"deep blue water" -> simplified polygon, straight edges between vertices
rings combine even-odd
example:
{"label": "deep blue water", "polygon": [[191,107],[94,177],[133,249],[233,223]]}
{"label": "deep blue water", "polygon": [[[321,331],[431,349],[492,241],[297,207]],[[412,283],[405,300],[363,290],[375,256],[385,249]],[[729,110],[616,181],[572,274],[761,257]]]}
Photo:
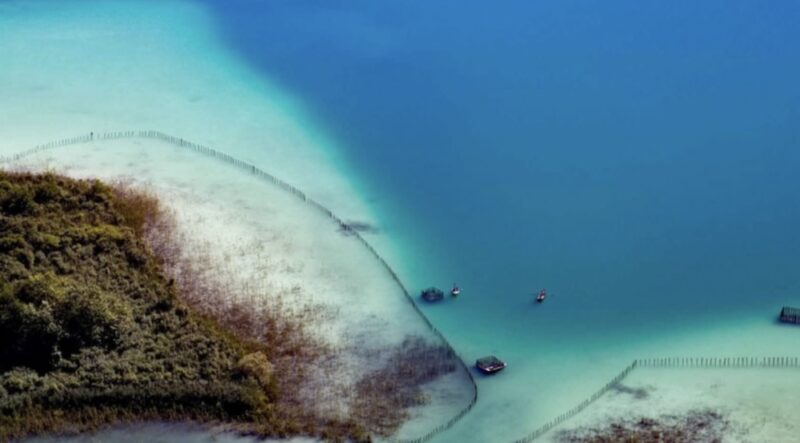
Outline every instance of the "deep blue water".
{"label": "deep blue water", "polygon": [[[630,294],[654,307],[671,306],[700,294],[724,292],[727,302],[750,298],[750,282],[757,278],[765,298],[783,285],[796,283],[790,272],[800,261],[797,193],[800,138],[800,28],[800,6],[793,2],[756,3],[721,1],[643,5],[638,2],[510,2],[490,7],[482,3],[426,2],[258,2],[240,0],[215,3],[225,35],[242,54],[301,99],[334,138],[371,187],[370,192],[406,230],[422,230],[420,254],[435,250],[447,281],[470,279],[470,293],[489,293],[498,298],[544,286],[591,309],[604,309],[606,297]],[[614,305],[615,311],[637,311],[642,303],[632,300],[629,308]]]}
{"label": "deep blue water", "polygon": [[[689,325],[773,315],[781,304],[800,303],[800,205],[798,201],[800,152],[800,3],[789,1],[759,2],[726,0],[657,2],[621,1],[475,2],[276,1],[210,0],[225,38],[234,50],[301,101],[316,122],[344,149],[344,156],[359,175],[365,195],[378,212],[384,233],[403,243],[412,287],[458,282],[466,289],[459,301],[425,309],[467,359],[492,351],[522,366],[580,343],[659,335]],[[543,306],[532,306],[532,291],[546,286],[555,296]]]}

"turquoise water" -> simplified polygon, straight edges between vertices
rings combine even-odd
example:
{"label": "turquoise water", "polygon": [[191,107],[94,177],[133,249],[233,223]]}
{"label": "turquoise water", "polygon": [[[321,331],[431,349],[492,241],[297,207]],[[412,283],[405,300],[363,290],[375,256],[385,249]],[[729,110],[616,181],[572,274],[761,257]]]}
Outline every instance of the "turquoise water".
{"label": "turquoise water", "polygon": [[[504,359],[510,367],[497,377],[479,378],[480,399],[477,407],[455,428],[436,441],[507,441],[520,437],[589,396],[635,358],[664,355],[790,355],[797,342],[772,319],[783,304],[800,304],[800,206],[797,201],[800,131],[800,4],[779,0],[767,6],[743,1],[692,2],[593,1],[507,2],[502,4],[442,2],[205,1],[228,48],[277,84],[340,149],[359,190],[377,212],[381,234],[374,239],[414,289],[457,282],[465,289],[458,300],[422,308],[467,361],[492,353]],[[220,111],[214,96],[198,85],[198,101],[158,103],[169,115],[160,119],[152,100],[141,103],[141,113],[154,113],[149,124],[183,132],[197,125],[207,128],[199,140],[248,158],[242,144],[224,145],[240,127],[215,122],[218,117],[258,122],[235,105]],[[106,68],[119,77],[138,67],[139,53],[117,54],[110,64],[102,44],[87,64],[99,80],[93,83],[112,84],[101,96],[119,91]],[[108,113],[109,126],[137,124],[139,109],[128,100],[141,92],[110,96],[133,115]],[[268,153],[251,153],[271,171],[304,188],[304,178],[272,171]],[[143,69],[164,82],[187,83],[190,79],[172,78],[173,70]],[[554,296],[539,307],[533,303],[533,293],[545,286]],[[203,50],[181,40],[173,44],[182,51]],[[160,46],[150,40],[141,53],[155,52]],[[78,123],[56,129],[72,136]],[[219,114],[204,114],[203,99]],[[74,82],[54,87],[55,93],[69,89]],[[76,97],[95,97],[91,87]],[[68,64],[77,73],[87,67]]]}
{"label": "turquoise water", "polygon": [[[509,370],[497,378],[480,380],[481,401],[476,411],[442,441],[481,437],[517,438],[592,392],[637,355],[670,352],[704,353],[737,352],[737,337],[718,332],[737,324],[757,324],[767,332],[780,305],[800,303],[800,249],[798,192],[800,92],[800,5],[787,1],[768,3],[717,0],[704,2],[506,2],[499,6],[476,2],[285,2],[212,2],[220,29],[232,48],[302,101],[309,112],[343,148],[371,204],[378,209],[384,234],[404,247],[395,259],[413,288],[457,282],[465,289],[460,300],[424,309],[467,360],[492,352],[509,361]],[[533,306],[532,293],[545,286],[554,296],[543,306]],[[769,352],[774,341],[742,348],[741,352]],[[669,344],[691,342],[694,348],[669,348]]]}

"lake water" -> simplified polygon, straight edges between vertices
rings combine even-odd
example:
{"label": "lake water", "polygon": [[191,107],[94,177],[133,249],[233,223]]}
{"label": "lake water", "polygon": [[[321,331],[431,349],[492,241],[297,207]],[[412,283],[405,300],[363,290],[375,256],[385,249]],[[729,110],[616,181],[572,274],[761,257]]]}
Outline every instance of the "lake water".
{"label": "lake water", "polygon": [[[375,241],[411,288],[462,286],[460,298],[422,308],[467,362],[491,353],[507,361],[510,368],[493,378],[479,378],[479,404],[463,421],[435,441],[508,441],[519,438],[588,397],[638,356],[793,355],[792,332],[773,324],[780,306],[800,303],[800,205],[798,201],[800,157],[800,3],[708,0],[704,2],[572,1],[482,3],[449,1],[424,2],[203,0],[211,12],[211,25],[231,51],[278,87],[307,118],[309,127],[335,142],[337,159],[377,217],[381,235]],[[532,296],[543,287],[553,296],[538,306]]]}
{"label": "lake water", "polygon": [[[465,289],[458,301],[424,308],[467,361],[491,352],[509,361],[509,370],[496,378],[479,380],[479,408],[442,441],[458,441],[466,437],[517,439],[591,393],[635,357],[651,355],[768,354],[786,343],[772,324],[780,305],[800,302],[800,250],[798,189],[800,93],[800,6],[793,2],[711,1],[703,2],[507,2],[492,5],[478,2],[292,2],[212,1],[219,26],[230,47],[295,96],[340,146],[360,181],[362,192],[379,212],[382,232],[401,248],[394,259],[413,288],[458,283]],[[545,286],[554,296],[540,307],[533,304],[533,292]]]}

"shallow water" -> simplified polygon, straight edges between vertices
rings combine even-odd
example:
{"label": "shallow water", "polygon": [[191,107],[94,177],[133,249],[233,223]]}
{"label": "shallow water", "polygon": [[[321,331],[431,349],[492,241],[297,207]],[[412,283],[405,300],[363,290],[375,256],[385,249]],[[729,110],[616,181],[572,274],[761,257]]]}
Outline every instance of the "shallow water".
{"label": "shallow water", "polygon": [[800,381],[800,372],[795,368],[772,368],[760,369],[730,368],[684,368],[675,369],[639,368],[624,380],[623,389],[613,390],[564,426],[553,431],[548,437],[557,437],[561,429],[572,428],[605,428],[612,421],[635,421],[644,416],[669,420],[669,416],[684,416],[691,411],[718,411],[729,424],[723,433],[725,443],[766,442],[788,442],[797,440],[799,412],[793,405],[794,396],[787,386],[796,386]]}
{"label": "shallow water", "polygon": [[[203,0],[201,41],[180,37],[198,32],[164,25],[183,22],[185,11],[164,15],[152,25],[165,45],[159,58],[147,52],[115,55],[99,42],[90,63],[114,68],[93,70],[117,103],[108,126],[147,123],[171,132],[199,133],[200,142],[221,145],[274,171],[349,216],[377,221],[381,234],[376,241],[412,288],[458,283],[465,289],[460,299],[423,308],[467,361],[494,352],[511,366],[497,377],[479,379],[480,401],[472,414],[438,441],[505,441],[518,438],[589,396],[635,358],[666,355],[792,355],[793,331],[773,324],[780,305],[800,303],[800,250],[798,190],[800,93],[800,8],[787,0],[764,5],[740,1],[676,2],[655,5],[638,2],[510,2],[499,8],[460,2],[350,2],[333,6],[326,2],[270,2]],[[99,120],[91,103],[57,113],[57,134],[40,137],[42,121],[31,117],[14,127],[18,145],[45,141]],[[167,100],[156,106],[114,90],[114,77],[138,79],[144,92],[152,85],[154,75]],[[48,75],[36,74],[25,83],[30,92],[4,108],[17,111],[48,94]],[[77,67],[70,77],[63,103],[73,103],[93,92]],[[144,5],[128,2],[99,15],[109,22]],[[532,292],[546,286],[554,296],[540,307],[532,304]],[[51,20],[75,20],[82,6],[65,15]],[[367,204],[345,197],[354,188]],[[36,72],[37,60],[15,65]],[[31,36],[50,26],[43,18]],[[239,62],[256,70],[242,74]],[[325,164],[321,177],[310,169]],[[155,111],[144,118],[135,109]],[[266,96],[275,106],[258,105]]]}
{"label": "shallow water", "polygon": [[[589,395],[639,355],[785,354],[792,332],[772,324],[781,305],[800,303],[800,282],[795,271],[800,261],[800,206],[797,201],[800,132],[794,122],[800,117],[800,32],[795,25],[800,9],[791,1],[767,5],[724,1],[645,4],[638,2],[509,2],[500,7],[460,2],[390,4],[361,1],[332,5],[321,2],[252,4],[211,1],[219,25],[233,48],[295,95],[340,144],[363,180],[361,189],[378,211],[382,229],[401,246],[396,259],[414,288],[458,282],[465,289],[458,301],[424,308],[468,361],[492,352],[509,361],[509,369],[498,377],[480,380],[481,399],[474,413],[441,441],[516,439]],[[532,304],[532,292],[545,286],[555,295],[542,306]]]}
{"label": "shallow water", "polygon": [[[325,417],[347,417],[347,409],[357,397],[353,390],[358,381],[373,371],[382,369],[392,350],[409,338],[417,338],[436,346],[443,345],[380,262],[352,235],[345,235],[334,221],[304,200],[263,178],[211,156],[158,139],[138,136],[113,139],[99,137],[89,142],[75,143],[28,155],[11,165],[27,171],[55,171],[78,179],[97,178],[109,182],[122,181],[132,187],[142,187],[158,195],[168,210],[174,214],[183,260],[192,263],[201,280],[216,282],[224,287],[230,299],[296,313],[307,310],[315,312],[295,319],[307,323],[305,330],[335,350],[319,362],[318,373],[306,383],[294,385],[296,392]],[[425,405],[407,411],[413,419],[399,428],[393,437],[410,440],[424,435],[468,406],[474,395],[474,384],[463,366],[420,387],[419,394],[429,399]],[[156,430],[181,434],[184,430],[145,426],[131,429],[140,438]],[[99,439],[111,439],[101,432]],[[124,432],[119,426],[113,432]]]}

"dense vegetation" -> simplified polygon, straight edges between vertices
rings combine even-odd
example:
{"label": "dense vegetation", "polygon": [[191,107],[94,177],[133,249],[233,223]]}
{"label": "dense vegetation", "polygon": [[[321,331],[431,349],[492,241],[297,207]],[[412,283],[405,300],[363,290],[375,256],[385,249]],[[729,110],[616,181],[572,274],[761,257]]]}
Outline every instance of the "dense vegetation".
{"label": "dense vegetation", "polygon": [[158,214],[158,202],[153,197],[93,181],[77,181],[54,174],[0,173],[0,440],[49,431],[78,431],[92,429],[101,424],[123,420],[163,419],[237,423],[237,429],[262,435],[315,434],[335,439],[342,437],[365,438],[353,423],[298,423],[280,407],[282,382],[270,359],[299,352],[269,347],[279,339],[258,341],[227,326],[260,320],[234,304],[226,319],[215,318],[203,309],[196,309],[179,293],[180,285],[165,272],[167,257],[159,256],[145,240],[148,225]]}

